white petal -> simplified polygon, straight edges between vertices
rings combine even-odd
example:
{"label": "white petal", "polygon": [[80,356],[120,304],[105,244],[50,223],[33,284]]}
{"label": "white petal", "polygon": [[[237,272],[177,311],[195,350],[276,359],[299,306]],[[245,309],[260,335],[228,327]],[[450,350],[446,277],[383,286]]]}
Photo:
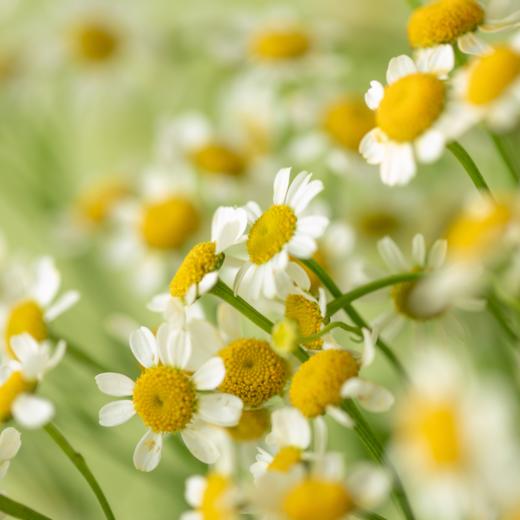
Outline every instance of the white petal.
{"label": "white petal", "polygon": [[220,455],[220,452],[207,428],[202,427],[197,429],[191,428],[187,428],[181,432],[181,436],[187,447],[194,457],[207,464],[214,464],[218,459]]}
{"label": "white petal", "polygon": [[297,216],[304,211],[312,199],[318,195],[324,188],[323,183],[318,180],[313,180],[306,186],[305,190],[301,190],[301,192],[294,195],[290,203],[290,205],[293,209]]}
{"label": "white petal", "polygon": [[204,477],[197,475],[188,478],[186,482],[185,497],[186,500],[189,505],[195,508],[197,508],[201,505],[203,496],[207,485],[207,481]]}
{"label": "white petal", "polygon": [[442,79],[446,78],[455,65],[455,60],[453,47],[449,44],[432,47],[420,50],[417,54],[417,66],[420,72],[431,73],[436,75]]}
{"label": "white petal", "polygon": [[350,428],[354,427],[354,421],[345,411],[338,407],[334,406],[327,406],[326,413],[331,417],[339,424],[345,427]]}
{"label": "white petal", "polygon": [[149,368],[156,365],[158,361],[158,351],[155,338],[152,332],[147,327],[141,327],[130,335],[130,347],[135,357],[142,366]]}
{"label": "white petal", "polygon": [[388,140],[386,136],[379,128],[375,128],[367,133],[362,139],[360,143],[359,150],[360,154],[364,157],[368,164],[380,164],[384,159],[386,151],[386,145]]}
{"label": "white petal", "polygon": [[45,318],[48,322],[53,320],[65,312],[77,303],[80,299],[80,295],[78,291],[68,291],[61,296],[53,305],[49,307],[45,313]]}
{"label": "white petal", "polygon": [[102,407],[99,413],[99,422],[101,426],[110,427],[119,425],[124,423],[134,416],[135,412],[134,406],[132,400],[119,400],[117,401],[113,401]]}
{"label": "white petal", "polygon": [[410,267],[404,257],[400,249],[392,238],[388,237],[385,237],[379,241],[377,245],[378,251],[381,257],[389,269],[393,272],[407,271]]}
{"label": "white petal", "polygon": [[135,449],[133,457],[134,466],[140,471],[149,472],[155,469],[160,462],[163,442],[163,436],[150,430],[148,430],[138,443]]}
{"label": "white petal", "polygon": [[241,315],[230,305],[226,303],[221,303],[217,309],[217,322],[220,330],[227,341],[231,341],[237,339],[241,336],[241,329],[240,325],[241,319]]}
{"label": "white petal", "polygon": [[245,208],[219,207],[213,217],[211,238],[216,244],[216,252],[219,253],[240,242],[242,239],[246,229],[248,221],[248,216]]}
{"label": "white petal", "polygon": [[309,182],[313,175],[306,171],[302,171],[294,178],[289,187],[286,198],[286,204],[291,205],[293,200],[298,198],[302,192],[302,190],[304,191]]}
{"label": "white petal", "polygon": [[297,231],[310,236],[313,238],[318,238],[322,236],[329,223],[329,219],[324,216],[308,216],[299,218],[297,224]]}
{"label": "white petal", "polygon": [[469,32],[458,38],[457,43],[460,51],[466,54],[474,55],[478,56],[483,55],[489,52],[491,48],[488,44],[476,36],[474,32]]}
{"label": "white petal", "polygon": [[279,170],[275,178],[273,186],[273,204],[284,204],[286,201],[286,197],[290,178],[291,168],[284,168]]}
{"label": "white petal", "polygon": [[199,296],[207,293],[214,287],[218,280],[219,275],[218,271],[212,271],[212,272],[205,274],[202,279],[199,283],[197,292]]}
{"label": "white petal", "polygon": [[355,500],[360,506],[369,510],[378,506],[388,495],[391,489],[392,481],[391,475],[386,469],[367,464],[359,464],[349,475],[347,481],[348,487],[352,492]]}
{"label": "white petal", "polygon": [[21,434],[14,427],[9,427],[4,429],[0,435],[0,461],[6,461],[11,459],[15,457],[21,445]]}
{"label": "white petal", "polygon": [[326,453],[328,441],[328,430],[326,422],[322,416],[317,416],[313,422],[313,441],[314,452],[320,457]]}
{"label": "white petal", "polygon": [[384,87],[380,82],[376,81],[371,81],[370,86],[368,90],[365,94],[364,98],[367,105],[370,109],[375,110],[378,108],[380,103],[384,96]]}
{"label": "white petal", "polygon": [[42,427],[50,421],[54,415],[54,405],[49,401],[40,397],[27,394],[21,394],[14,402],[12,406],[12,414],[16,421],[23,426],[30,429]]}
{"label": "white petal", "polygon": [[424,236],[419,233],[413,237],[412,244],[412,256],[414,261],[416,262],[418,266],[424,266],[426,261],[426,248]]}
{"label": "white petal", "polygon": [[[10,466],[10,461],[5,461],[1,463],[0,464],[0,479],[3,479],[6,475]],[[0,517],[1,519],[6,518],[2,513]]]}
{"label": "white petal", "polygon": [[373,383],[357,378],[351,378],[343,384],[341,391],[341,396],[345,398],[350,398],[357,399],[362,406],[367,410],[373,412],[384,412],[391,408],[394,402],[394,397],[388,390]]}
{"label": "white petal", "polygon": [[305,291],[309,291],[311,283],[308,275],[304,268],[295,262],[290,262],[287,266],[286,271],[293,283]]}
{"label": "white petal", "polygon": [[28,333],[24,333],[10,338],[10,345],[17,357],[21,362],[25,362],[33,356],[38,353],[39,346],[35,339]]}
{"label": "white petal", "polygon": [[190,322],[188,328],[188,332],[191,338],[192,350],[192,354],[186,369],[194,373],[198,369],[223,346],[222,340],[217,329],[212,324],[205,320],[198,319]]}
{"label": "white petal", "polygon": [[64,340],[60,340],[57,345],[52,355],[48,360],[46,364],[45,370],[49,370],[56,367],[60,363],[64,357],[67,349],[67,345]]}
{"label": "white petal", "polygon": [[165,312],[172,297],[169,293],[163,293],[155,295],[152,299],[148,302],[147,307],[150,311],[161,313]]}
{"label": "white petal", "polygon": [[267,436],[266,441],[269,445],[279,448],[285,446],[293,446],[305,449],[309,447],[311,438],[310,428],[307,420],[297,408],[286,407],[275,411],[271,416],[272,426],[271,433]]}
{"label": "white petal", "polygon": [[417,68],[413,60],[409,56],[405,55],[401,55],[391,59],[388,66],[386,75],[387,83],[391,84],[392,83],[403,77],[417,72]]}
{"label": "white petal", "polygon": [[409,182],[416,172],[416,166],[413,154],[413,147],[409,144],[398,144],[389,142],[385,144],[384,155],[381,165],[380,173],[382,182],[390,186],[399,185],[403,185]]}
{"label": "white petal", "polygon": [[182,369],[186,368],[190,360],[192,353],[192,344],[190,335],[181,330],[171,330],[168,336],[166,346],[165,344],[166,350],[165,354],[167,357],[163,360],[172,366]]}
{"label": "white petal", "polygon": [[97,385],[101,392],[111,396],[120,397],[131,396],[133,393],[134,385],[134,381],[125,375],[117,373],[101,373],[96,376],[95,379]]}
{"label": "white petal", "polygon": [[424,163],[431,163],[437,160],[442,154],[444,150],[446,142],[445,136],[439,131],[435,130],[431,130],[426,132],[417,139],[415,143],[415,148],[418,159]]}
{"label": "white petal", "polygon": [[197,390],[212,390],[218,387],[222,382],[225,376],[225,367],[222,358],[218,357],[213,357],[201,366],[195,373],[192,378],[193,381]]}
{"label": "white petal", "polygon": [[36,269],[36,279],[35,284],[32,290],[32,297],[43,307],[47,306],[54,298],[59,288],[61,281],[61,277],[59,272],[56,267],[53,259],[49,257],[44,257],[37,262]]}
{"label": "white petal", "polygon": [[291,255],[297,258],[310,258],[315,252],[317,248],[316,241],[312,238],[303,234],[296,234],[291,240],[288,245],[288,250]]}
{"label": "white petal", "polygon": [[487,20],[486,23],[480,25],[479,29],[484,32],[493,32],[502,31],[502,30],[520,26],[520,10],[518,10],[507,16],[500,19],[491,20]]}
{"label": "white petal", "polygon": [[427,264],[428,267],[434,270],[439,269],[444,263],[446,258],[447,250],[447,241],[440,239],[435,242],[428,253]]}
{"label": "white petal", "polygon": [[233,426],[237,424],[240,418],[243,406],[241,399],[231,394],[216,393],[214,394],[202,395],[199,400],[199,414],[200,418],[209,423],[221,426]]}
{"label": "white petal", "polygon": [[371,365],[375,358],[376,352],[375,346],[377,337],[377,334],[363,327],[362,332],[364,341],[363,342],[364,347],[362,355],[362,367],[367,367]]}

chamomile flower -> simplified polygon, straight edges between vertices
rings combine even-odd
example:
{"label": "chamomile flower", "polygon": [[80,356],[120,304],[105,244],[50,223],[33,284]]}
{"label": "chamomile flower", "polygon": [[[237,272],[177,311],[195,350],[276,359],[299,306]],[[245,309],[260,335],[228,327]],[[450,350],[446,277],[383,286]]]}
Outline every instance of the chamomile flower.
{"label": "chamomile flower", "polygon": [[361,369],[371,364],[375,356],[375,335],[363,328],[364,344],[364,349],[361,356],[355,352],[335,347],[319,351],[299,366],[292,378],[289,390],[289,398],[292,405],[296,408],[308,419],[315,419],[328,414],[343,426],[350,427],[354,424],[349,416],[340,406],[343,399],[357,399],[364,408],[373,412],[385,412],[392,406],[394,399],[389,391],[375,384],[358,377]]}
{"label": "chamomile flower", "polygon": [[492,130],[502,132],[513,129],[520,117],[520,36],[518,36],[509,44],[499,44],[489,48],[479,56],[472,59],[466,67],[460,70],[455,80],[456,93],[461,106],[460,115],[462,119],[457,123],[467,128],[483,120]]}
{"label": "chamomile flower", "polygon": [[6,475],[10,465],[11,460],[16,456],[21,446],[21,434],[14,427],[6,427],[0,434],[0,479],[3,479]]}
{"label": "chamomile flower", "polygon": [[65,353],[66,345],[64,341],[57,342],[56,350],[52,350],[49,342],[45,341],[40,343],[27,333],[23,333],[12,338],[10,343],[17,360],[10,360],[3,363],[0,369],[0,421],[4,422],[12,418],[21,425],[27,428],[38,428],[49,422],[54,414],[54,405],[48,400],[34,394],[47,372],[55,367],[62,359]]}
{"label": "chamomile flower", "polygon": [[480,53],[486,46],[475,34],[478,29],[484,32],[494,32],[513,28],[520,24],[520,10],[502,19],[492,19],[489,13],[490,9],[485,7],[478,0],[433,0],[413,10],[408,22],[408,39],[412,48],[420,50],[434,48],[446,44],[457,44],[460,50],[465,53],[476,54]]}
{"label": "chamomile flower", "polygon": [[255,202],[248,203],[247,207],[252,224],[248,233],[247,244],[247,259],[237,273],[234,284],[234,290],[253,300],[257,300],[262,295],[269,299],[285,296],[295,284],[308,289],[308,279],[303,269],[290,259],[289,255],[298,258],[309,258],[317,249],[316,239],[322,235],[328,224],[328,218],[319,215],[303,216],[304,211],[310,202],[324,188],[321,181],[311,180],[312,175],[301,171],[290,184],[290,167],[279,171],[274,181],[273,205],[263,212]]}
{"label": "chamomile flower", "polygon": [[36,262],[30,271],[20,273],[20,279],[12,277],[11,283],[15,286],[9,301],[2,302],[0,309],[0,320],[1,338],[4,354],[10,358],[15,357],[11,344],[11,339],[20,334],[29,333],[36,341],[40,342],[47,339],[49,335],[48,329],[51,322],[74,305],[79,299],[79,293],[75,291],[67,291],[58,296],[61,283],[61,276],[55,265],[54,260],[48,257],[43,257]]}
{"label": "chamomile flower", "polygon": [[306,471],[299,465],[288,472],[267,472],[258,480],[256,489],[253,495],[253,506],[262,518],[277,520],[313,520],[319,518],[325,520],[343,520],[354,518],[357,511],[375,509],[388,495],[392,481],[385,471],[367,464],[356,465],[347,475],[341,455],[334,453],[328,453],[313,463],[310,470]]}
{"label": "chamomile flower", "polygon": [[124,423],[137,414],[148,429],[137,445],[134,454],[134,467],[143,471],[152,471],[160,462],[163,439],[167,435],[179,432],[187,447],[194,456],[205,463],[215,463],[221,454],[212,436],[212,425],[229,426],[237,424],[242,410],[242,401],[234,396],[213,391],[221,384],[225,376],[224,362],[215,356],[194,370],[187,370],[193,352],[198,347],[189,343],[184,335],[167,324],[162,324],[155,337],[149,329],[142,327],[130,336],[130,348],[143,370],[135,382],[125,375],[114,373],[107,373],[96,375],[96,381],[101,391],[112,396],[132,398],[112,402],[102,408],[99,415],[100,425],[110,427]]}
{"label": "chamomile flower", "polygon": [[391,59],[387,71],[387,87],[374,80],[365,97],[368,107],[375,111],[376,127],[364,136],[360,144],[360,151],[369,164],[380,165],[381,180],[388,185],[407,184],[415,174],[417,161],[430,163],[438,159],[443,152],[446,141],[453,136],[450,127],[453,118],[445,78],[454,66],[454,56],[452,46],[446,45],[423,54],[416,62],[404,55]]}

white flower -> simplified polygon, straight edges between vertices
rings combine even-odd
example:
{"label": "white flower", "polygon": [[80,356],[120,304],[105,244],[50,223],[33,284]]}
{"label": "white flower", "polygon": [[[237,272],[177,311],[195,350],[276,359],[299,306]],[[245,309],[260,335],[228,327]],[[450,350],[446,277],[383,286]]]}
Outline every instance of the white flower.
{"label": "white flower", "polygon": [[100,409],[99,420],[102,426],[114,426],[124,423],[137,413],[148,429],[134,451],[134,466],[143,471],[153,471],[160,461],[164,435],[179,432],[187,447],[194,456],[205,463],[215,463],[221,455],[214,438],[213,425],[230,426],[237,424],[242,410],[242,401],[235,396],[214,392],[224,379],[225,371],[223,361],[215,356],[192,371],[187,371],[193,352],[199,345],[192,346],[186,335],[164,323],[159,329],[156,337],[145,326],[137,330],[130,336],[130,346],[135,357],[144,369],[135,382],[125,375],[114,373],[98,374],[96,381],[101,391],[112,396],[132,398],[112,402]]}
{"label": "white flower", "polygon": [[448,45],[423,53],[416,62],[406,55],[397,56],[390,61],[387,71],[387,87],[374,80],[365,96],[366,104],[376,112],[376,127],[365,135],[360,144],[360,152],[369,164],[380,165],[381,180],[388,185],[406,184],[416,174],[416,161],[430,163],[438,159],[443,151],[447,140],[454,137],[452,126],[453,118],[444,81],[454,65],[453,49]]}
{"label": "white flower", "polygon": [[273,205],[263,213],[255,202],[248,203],[247,207],[252,225],[248,233],[247,248],[247,258],[235,278],[234,289],[246,297],[256,300],[261,296],[272,299],[276,296],[283,298],[296,284],[304,289],[309,289],[309,280],[303,269],[289,259],[289,255],[298,258],[310,258],[317,248],[316,239],[323,234],[328,224],[328,218],[319,215],[304,216],[303,212],[314,197],[323,190],[322,181],[311,180],[312,174],[301,171],[290,184],[290,167],[279,171],[274,181]]}

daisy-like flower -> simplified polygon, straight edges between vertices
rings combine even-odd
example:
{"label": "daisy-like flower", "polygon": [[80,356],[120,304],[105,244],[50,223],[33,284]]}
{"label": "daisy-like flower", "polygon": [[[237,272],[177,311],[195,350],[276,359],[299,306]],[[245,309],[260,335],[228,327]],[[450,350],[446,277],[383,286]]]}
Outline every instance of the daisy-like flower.
{"label": "daisy-like flower", "polygon": [[310,258],[317,249],[316,239],[322,235],[328,224],[328,218],[319,215],[304,216],[303,213],[310,202],[323,188],[322,181],[311,180],[312,174],[301,171],[290,184],[290,167],[279,171],[274,181],[273,205],[263,212],[255,202],[248,203],[247,207],[252,225],[248,233],[247,244],[247,259],[242,266],[236,276],[234,286],[235,290],[256,301],[262,295],[271,300],[276,296],[284,297],[295,284],[306,290],[309,286],[308,277],[299,265],[290,260],[290,255],[296,258]]}
{"label": "daisy-like flower", "polygon": [[359,373],[361,369],[370,365],[375,357],[375,335],[363,328],[364,344],[364,349],[361,356],[355,352],[335,347],[319,351],[299,366],[292,378],[289,393],[290,402],[296,408],[308,419],[318,419],[325,414],[329,415],[339,423],[347,427],[353,427],[353,421],[341,407],[342,399],[357,399],[364,408],[372,412],[385,412],[392,406],[394,399],[391,393],[383,387],[359,377]]}
{"label": "daisy-like flower", "polygon": [[68,291],[58,296],[61,283],[61,276],[52,258],[44,257],[36,262],[33,269],[29,272],[19,272],[20,279],[12,279],[11,283],[15,286],[14,297],[0,306],[0,321],[1,339],[5,355],[12,358],[14,354],[11,344],[11,339],[19,334],[28,333],[38,342],[48,339],[48,329],[51,322],[74,305],[79,299],[79,293],[75,291]]}
{"label": "daisy-like flower", "polygon": [[444,150],[446,141],[454,136],[450,126],[453,119],[453,113],[449,103],[447,86],[445,80],[454,65],[454,54],[451,46],[445,45],[421,55],[416,62],[404,54],[390,61],[387,71],[387,87],[374,80],[365,97],[368,107],[375,111],[376,127],[363,138],[360,145],[360,151],[369,164],[380,165],[381,180],[388,185],[406,184],[416,174],[416,161],[429,163],[438,159]]}
{"label": "daisy-like flower", "polygon": [[481,56],[475,57],[465,68],[460,70],[454,81],[456,93],[461,106],[459,126],[467,128],[483,120],[495,131],[502,132],[512,129],[520,119],[520,34],[508,44],[500,44],[486,49]]}
{"label": "daisy-like flower", "polygon": [[242,401],[235,396],[214,391],[222,382],[225,376],[224,362],[219,358],[214,357],[192,371],[187,371],[192,353],[198,347],[185,340],[186,336],[167,324],[162,324],[155,337],[149,329],[142,327],[130,336],[130,348],[143,370],[135,382],[125,375],[114,373],[103,373],[95,377],[100,390],[108,395],[132,398],[112,402],[102,408],[99,415],[100,425],[110,427],[124,423],[137,414],[148,429],[137,445],[134,454],[134,466],[141,471],[152,471],[160,462],[163,439],[168,434],[179,433],[193,456],[206,463],[215,463],[221,454],[212,436],[212,425],[231,426],[237,424],[242,410]]}
{"label": "daisy-like flower", "polygon": [[6,421],[11,418],[21,425],[27,428],[38,428],[49,422],[54,414],[54,405],[48,400],[42,397],[34,395],[39,385],[47,372],[55,367],[62,359],[65,353],[66,345],[64,341],[57,342],[56,350],[52,350],[49,342],[38,343],[30,334],[24,333],[11,338],[11,347],[17,360],[10,360],[1,365],[0,372],[0,421]]}
{"label": "daisy-like flower", "polygon": [[10,465],[11,460],[16,456],[21,446],[21,435],[14,427],[6,427],[0,434],[0,479],[3,479],[6,475]]}
{"label": "daisy-like flower", "polygon": [[502,19],[493,19],[489,13],[490,9],[485,7],[478,0],[433,0],[415,9],[410,16],[408,23],[408,37],[411,47],[420,51],[433,48],[446,44],[457,44],[461,51],[470,54],[479,54],[485,46],[474,33],[478,30],[485,32],[494,32],[513,28],[520,24],[520,10]]}
{"label": "daisy-like flower", "polygon": [[370,510],[378,506],[388,495],[392,482],[386,471],[367,464],[358,464],[347,475],[342,458],[338,453],[328,453],[313,463],[309,471],[297,465],[290,472],[266,472],[257,482],[257,486],[252,498],[253,506],[262,518],[277,520],[313,520],[318,518],[325,520],[344,520],[357,517],[356,512]]}

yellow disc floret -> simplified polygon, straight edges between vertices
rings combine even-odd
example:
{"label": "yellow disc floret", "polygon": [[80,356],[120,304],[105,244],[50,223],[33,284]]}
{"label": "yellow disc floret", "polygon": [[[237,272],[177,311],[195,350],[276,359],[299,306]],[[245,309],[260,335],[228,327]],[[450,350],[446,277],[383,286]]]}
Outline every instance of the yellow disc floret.
{"label": "yellow disc floret", "polygon": [[302,454],[302,450],[295,446],[284,446],[277,452],[272,461],[268,466],[268,470],[273,471],[284,472],[288,472],[293,466],[301,461]]}
{"label": "yellow disc floret", "polygon": [[219,388],[222,392],[229,393],[240,397],[246,406],[257,407],[282,391],[288,376],[288,368],[286,362],[272,350],[267,342],[254,339],[240,339],[230,343],[219,352],[219,356],[223,359],[226,372],[225,377]]}
{"label": "yellow disc floret", "polygon": [[358,152],[360,142],[364,135],[375,126],[375,120],[373,111],[369,109],[364,101],[361,97],[345,97],[331,104],[327,109],[323,121],[323,126],[325,130],[335,142],[349,150]]}
{"label": "yellow disc floret", "polygon": [[293,377],[289,391],[291,403],[307,417],[311,418],[324,414],[328,405],[339,405],[342,399],[340,393],[343,383],[349,379],[358,375],[359,369],[359,364],[352,354],[342,350],[333,349],[320,351],[301,365]]}
{"label": "yellow disc floret", "polygon": [[170,294],[175,297],[183,298],[192,285],[200,283],[204,276],[219,269],[224,259],[224,253],[216,254],[216,244],[213,242],[205,242],[195,245],[184,259],[173,278],[170,284]]}
{"label": "yellow disc floret", "polygon": [[475,105],[484,105],[493,102],[503,94],[516,80],[520,79],[520,53],[505,45],[497,47],[490,53],[478,59],[470,70],[466,95],[466,99],[471,103]]}
{"label": "yellow disc floret", "polygon": [[206,479],[206,486],[203,493],[200,508],[199,510],[203,520],[229,520],[233,518],[233,508],[230,499],[231,483],[229,477],[215,473],[211,473]]}
{"label": "yellow disc floret", "polygon": [[442,113],[445,102],[445,84],[434,75],[426,73],[414,73],[403,77],[385,87],[384,96],[376,112],[377,125],[389,138],[398,142],[408,142],[414,140],[431,127]]}
{"label": "yellow disc floret", "polygon": [[191,420],[197,409],[197,397],[194,385],[191,380],[188,373],[173,367],[163,365],[145,369],[136,381],[133,396],[133,401],[136,413],[140,416],[144,423],[155,432],[174,432],[182,430]]}
{"label": "yellow disc floret", "polygon": [[[292,294],[287,297],[285,303],[285,317],[294,320],[298,325],[301,337],[309,336],[317,333],[321,330],[323,323],[323,319],[320,308],[318,303],[307,298],[301,295]],[[319,338],[313,341],[305,343],[305,347],[309,349],[317,350],[321,349],[323,342],[323,338]]]}
{"label": "yellow disc floret", "polygon": [[72,33],[72,49],[76,57],[83,62],[92,63],[101,63],[109,60],[116,54],[120,46],[120,40],[119,36],[114,29],[104,22],[98,21],[92,21],[90,22],[81,24],[75,27]]}
{"label": "yellow disc floret", "polygon": [[227,428],[227,431],[234,440],[240,442],[245,442],[257,440],[264,436],[270,426],[270,414],[265,408],[254,410],[244,410],[241,415],[239,422],[236,426]]}
{"label": "yellow disc floret", "polygon": [[296,225],[297,219],[292,209],[286,205],[273,205],[261,215],[253,225],[249,233],[247,244],[247,248],[251,261],[258,265],[268,262],[273,257],[280,252],[283,248],[292,238],[296,230]]}
{"label": "yellow disc floret", "polygon": [[479,25],[483,23],[485,14],[483,9],[476,0],[436,0],[413,11],[408,23],[408,37],[410,44],[413,48],[424,48],[454,42],[458,38],[477,29]]}
{"label": "yellow disc floret", "polygon": [[44,314],[42,309],[38,303],[33,300],[25,300],[20,302],[12,307],[8,316],[5,329],[5,337],[7,349],[7,353],[14,358],[16,357],[10,346],[10,339],[15,336],[25,333],[29,334],[38,342],[45,340],[48,336],[47,326],[44,319]]}
{"label": "yellow disc floret", "polygon": [[79,217],[91,224],[96,225],[103,223],[109,215],[115,204],[129,194],[129,188],[123,183],[112,180],[97,183],[91,186],[80,195],[77,201],[77,209]]}
{"label": "yellow disc floret", "polygon": [[300,29],[296,28],[277,29],[267,30],[256,35],[251,42],[251,51],[254,56],[267,61],[285,60],[298,58],[306,54],[310,48],[311,42],[307,33]]}
{"label": "yellow disc floret", "polygon": [[149,247],[163,250],[172,249],[176,249],[182,247],[186,242],[196,231],[199,225],[199,213],[193,203],[187,198],[180,196],[173,196],[164,200],[148,204],[144,208],[140,225],[140,230],[143,238]]}
{"label": "yellow disc floret", "polygon": [[26,380],[21,372],[17,371],[12,373],[0,387],[0,421],[4,422],[10,418],[12,406],[16,398],[22,394],[35,392],[34,391],[37,385],[35,381],[30,381]]}
{"label": "yellow disc floret", "polygon": [[244,159],[237,151],[226,145],[215,142],[210,142],[192,152],[192,160],[197,167],[206,172],[216,174],[226,174],[232,176],[237,176],[243,173],[245,165]]}
{"label": "yellow disc floret", "polygon": [[283,500],[282,509],[289,520],[340,520],[346,515],[354,509],[354,503],[350,494],[346,488],[342,483],[333,481],[321,480],[314,478],[307,478],[292,488],[286,495]]}

